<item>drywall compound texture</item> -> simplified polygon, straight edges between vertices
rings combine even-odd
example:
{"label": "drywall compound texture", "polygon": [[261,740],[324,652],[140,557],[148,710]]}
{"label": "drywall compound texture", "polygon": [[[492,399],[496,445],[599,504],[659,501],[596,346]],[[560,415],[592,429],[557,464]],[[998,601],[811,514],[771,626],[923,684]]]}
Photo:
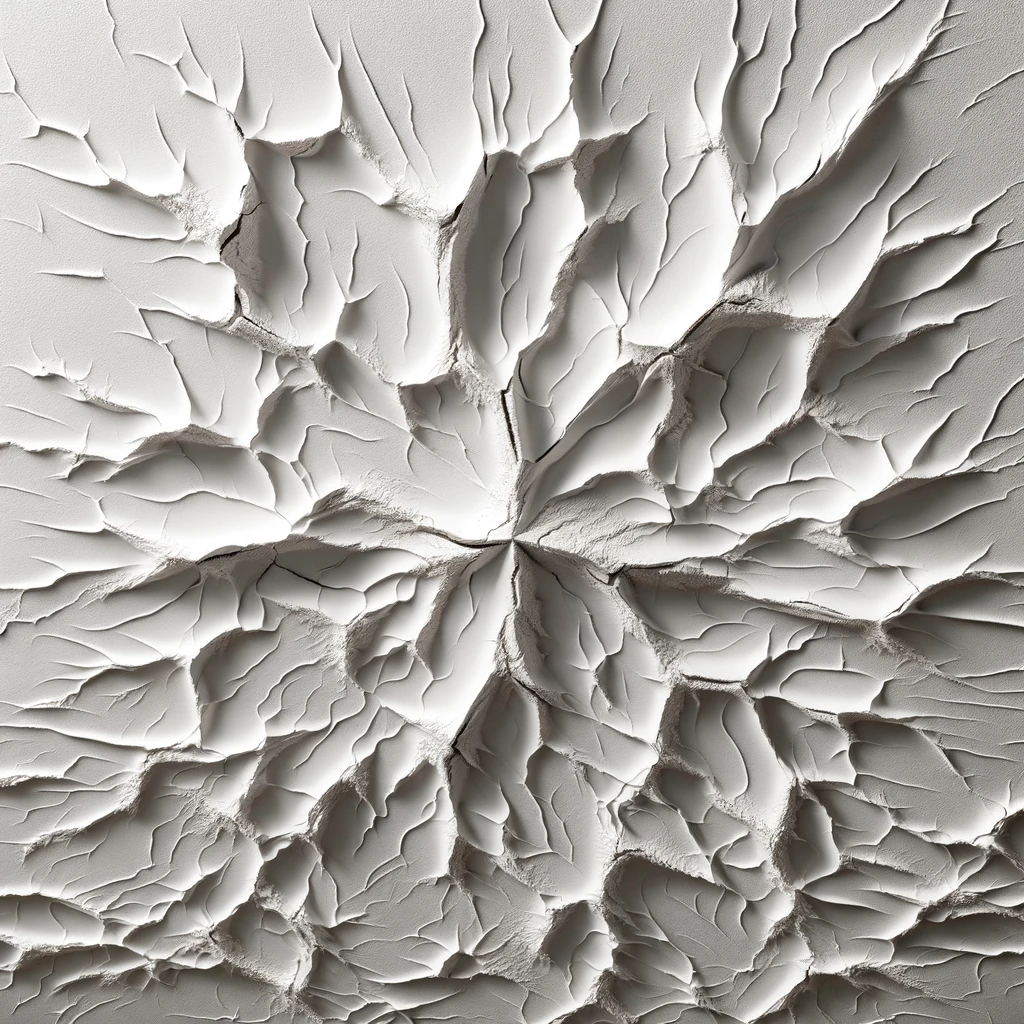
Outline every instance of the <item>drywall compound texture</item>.
{"label": "drywall compound texture", "polygon": [[740,4],[569,0],[266,3],[4,0],[1,45],[3,296],[0,609],[0,1007],[15,1024],[146,1024],[150,1021],[657,1024],[1019,1024],[1024,1017],[1024,256],[1022,237],[1024,18],[1014,0],[741,0]]}

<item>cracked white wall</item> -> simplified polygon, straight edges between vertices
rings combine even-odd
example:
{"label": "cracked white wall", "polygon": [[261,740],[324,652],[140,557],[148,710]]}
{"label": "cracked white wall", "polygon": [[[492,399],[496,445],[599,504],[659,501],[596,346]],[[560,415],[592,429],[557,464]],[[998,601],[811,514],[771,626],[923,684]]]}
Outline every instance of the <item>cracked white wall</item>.
{"label": "cracked white wall", "polygon": [[0,1007],[15,1024],[143,1024],[150,1021],[648,1024],[1020,1024],[1024,1014],[1024,237],[1022,226],[1024,19],[1015,0],[661,0],[360,0],[350,3],[5,0],[0,6],[2,333],[0,455]]}

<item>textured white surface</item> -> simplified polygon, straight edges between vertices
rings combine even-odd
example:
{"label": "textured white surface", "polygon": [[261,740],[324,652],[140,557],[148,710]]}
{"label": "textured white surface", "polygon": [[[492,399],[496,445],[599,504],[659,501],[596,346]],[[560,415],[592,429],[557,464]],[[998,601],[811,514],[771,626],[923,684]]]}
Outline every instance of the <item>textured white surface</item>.
{"label": "textured white surface", "polygon": [[1024,19],[1015,0],[747,0],[698,3],[568,0],[299,3],[5,0],[0,45],[3,414],[0,423],[0,1008],[17,1024],[146,1024],[150,1021],[657,1024],[1019,1024],[1024,1017],[1024,377],[1021,204]]}

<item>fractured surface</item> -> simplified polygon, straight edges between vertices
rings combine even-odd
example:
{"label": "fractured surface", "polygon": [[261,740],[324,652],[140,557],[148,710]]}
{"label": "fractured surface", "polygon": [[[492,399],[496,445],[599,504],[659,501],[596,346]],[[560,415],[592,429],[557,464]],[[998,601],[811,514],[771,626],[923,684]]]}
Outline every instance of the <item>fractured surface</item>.
{"label": "fractured surface", "polygon": [[1024,1017],[1024,270],[1021,216],[1024,19],[1011,0],[742,0],[735,4],[575,0],[306,3],[5,0],[1,41],[3,345],[0,435],[0,1006],[15,1023],[157,1021],[648,1024],[1018,1024]]}

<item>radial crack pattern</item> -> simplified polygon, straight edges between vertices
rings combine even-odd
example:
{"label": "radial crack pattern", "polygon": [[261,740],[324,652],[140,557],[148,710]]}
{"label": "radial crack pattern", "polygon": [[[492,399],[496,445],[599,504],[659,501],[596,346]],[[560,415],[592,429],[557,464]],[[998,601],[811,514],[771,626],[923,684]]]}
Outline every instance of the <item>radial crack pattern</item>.
{"label": "radial crack pattern", "polygon": [[469,0],[463,3],[86,3],[10,2],[0,62],[4,341],[0,465],[5,540],[0,575],[0,1006],[15,1024],[112,1024],[169,1020],[378,1024],[1019,1024],[1024,1014],[1024,256],[1021,214],[1024,23],[1011,0],[744,0],[731,4]]}

